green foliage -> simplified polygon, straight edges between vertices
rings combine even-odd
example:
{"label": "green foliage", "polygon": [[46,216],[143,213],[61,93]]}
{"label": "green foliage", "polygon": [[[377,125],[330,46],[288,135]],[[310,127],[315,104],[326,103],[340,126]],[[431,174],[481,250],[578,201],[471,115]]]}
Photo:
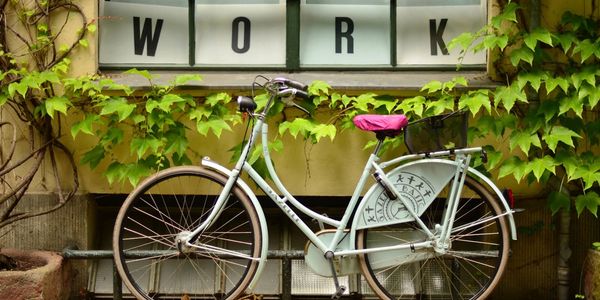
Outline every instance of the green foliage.
{"label": "green foliage", "polygon": [[[462,51],[483,49],[495,51],[495,68],[506,82],[493,89],[481,89],[462,91],[451,96],[460,109],[468,109],[477,119],[469,131],[471,139],[493,135],[495,140],[508,142],[509,154],[495,153],[494,159],[487,162],[488,169],[497,168],[498,177],[512,177],[519,182],[526,177],[529,181],[544,182],[554,175],[561,184],[555,192],[551,192],[548,198],[548,204],[553,213],[574,206],[579,216],[585,210],[596,216],[600,201],[600,164],[596,154],[599,144],[600,124],[595,117],[600,96],[599,68],[600,52],[598,20],[566,12],[556,31],[541,27],[528,31],[517,22],[518,5],[511,2],[506,5],[500,14],[492,18],[491,23],[476,33],[459,35],[450,45],[460,47]],[[439,93],[445,83],[433,80],[421,89],[429,94],[438,93],[435,97],[420,99],[424,106],[448,98],[448,94]],[[568,185],[570,191],[581,191],[570,199],[558,190]],[[404,108],[409,108],[414,99],[407,99],[408,103],[398,105]]]}
{"label": "green foliage", "polygon": [[[148,81],[150,89],[141,94],[134,93],[127,87],[117,85],[109,79],[94,76],[70,81],[65,86],[70,93],[79,95],[80,101],[74,105],[83,112],[82,117],[71,126],[71,133],[74,138],[80,133],[98,137],[98,144],[83,154],[81,162],[95,169],[104,160],[109,164],[104,173],[110,183],[128,181],[134,186],[142,178],[158,170],[171,166],[192,163],[189,155],[198,154],[188,147],[192,135],[206,136],[210,134],[220,138],[222,132],[241,122],[241,117],[230,108],[231,96],[225,93],[210,94],[204,98],[198,98],[178,93],[176,87],[201,78],[197,75],[179,75],[167,86],[157,85],[152,82],[155,78],[149,71],[133,69],[125,73],[143,77]],[[123,142],[127,143],[130,153],[120,154],[115,148]]]}
{"label": "green foliage", "polygon": [[[463,33],[448,44],[449,48],[458,48],[463,56],[470,52],[491,51],[495,68],[505,82],[494,88],[471,88],[464,77],[457,77],[447,82],[432,81],[424,85],[416,96],[398,98],[370,93],[347,95],[338,92],[322,81],[314,81],[307,89],[313,100],[301,104],[312,113],[327,111],[331,117],[327,120],[287,113],[283,104],[276,102],[268,117],[284,113],[285,117],[278,125],[277,135],[268,147],[277,152],[284,147],[279,137],[286,134],[314,143],[324,139],[334,140],[339,131],[353,127],[352,117],[364,113],[386,114],[403,113],[412,120],[456,110],[467,110],[473,117],[474,122],[469,130],[469,141],[491,137],[501,145],[483,145],[488,152],[487,169],[502,177],[541,182],[553,177],[559,178],[562,185],[549,195],[548,204],[553,213],[574,206],[578,214],[588,211],[596,216],[599,204],[600,161],[594,154],[600,141],[600,121],[594,119],[600,97],[599,75],[600,45],[597,41],[600,36],[597,20],[566,12],[557,31],[541,27],[530,31],[523,29],[517,18],[519,6],[509,1],[499,15],[493,17],[488,25],[475,33]],[[220,137],[243,120],[236,111],[229,93],[216,93],[203,97],[193,97],[182,93],[176,88],[192,81],[202,80],[200,76],[187,74],[178,76],[166,86],[155,84],[155,76],[146,70],[131,69],[125,73],[146,78],[150,87],[147,91],[135,91],[98,76],[71,78],[66,76],[71,61],[66,57],[45,71],[14,69],[0,74],[0,80],[7,76],[19,77],[1,88],[0,105],[33,95],[44,95],[56,85],[63,85],[65,93],[35,99],[35,116],[52,120],[69,113],[77,117],[70,129],[72,138],[97,138],[97,144],[82,155],[81,162],[94,168],[106,165],[104,173],[110,182],[128,181],[133,184],[154,171],[174,165],[189,163],[200,154],[190,148],[190,140],[207,136]],[[266,169],[260,156],[260,147],[256,147],[249,155],[249,161],[260,171]],[[43,24],[38,24],[36,48],[48,42],[49,29]],[[566,185],[581,192],[570,200],[560,190]],[[399,147],[403,140],[399,138],[387,140],[384,149]],[[254,97],[260,110],[267,102],[266,93]],[[123,142],[129,150],[121,158],[116,150]],[[234,158],[240,157],[241,144],[231,149]],[[87,47],[87,41],[82,36],[76,44],[80,47]],[[86,24],[86,31],[96,32],[95,24]],[[505,145],[510,154],[494,148]]]}

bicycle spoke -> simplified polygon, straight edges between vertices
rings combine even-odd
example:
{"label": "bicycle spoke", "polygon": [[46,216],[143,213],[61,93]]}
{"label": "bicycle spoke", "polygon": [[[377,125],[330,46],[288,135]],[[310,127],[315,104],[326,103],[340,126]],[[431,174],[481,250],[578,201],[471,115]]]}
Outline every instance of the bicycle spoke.
{"label": "bicycle spoke", "polygon": [[[147,299],[160,293],[160,297],[178,299],[187,296],[192,299],[213,299],[215,294],[221,294],[229,300],[237,298],[246,288],[257,269],[261,246],[260,227],[258,218],[250,200],[239,190],[233,189],[228,195],[219,211],[215,211],[217,196],[213,195],[223,188],[222,176],[211,177],[207,171],[198,167],[176,167],[162,172],[153,179],[139,187],[129,196],[119,214],[117,224],[120,224],[113,245],[118,256],[115,261],[125,284],[137,298]],[[175,240],[183,232],[192,231],[205,222],[213,227],[198,234],[195,244],[190,247],[182,244],[182,250],[178,249]],[[210,214],[214,214],[215,219],[206,222]],[[151,251],[164,251],[160,249],[172,249],[156,254]],[[175,280],[180,280],[177,284],[165,285]],[[215,275],[223,281],[215,283]],[[186,278],[178,278],[183,273]]]}
{"label": "bicycle spoke", "polygon": [[[508,231],[502,218],[505,214],[496,203],[494,198],[478,183],[467,177],[462,193],[457,199],[456,212],[448,242],[449,249],[438,249],[439,253],[432,248],[405,253],[406,259],[390,260],[388,256],[375,253],[364,254],[365,260],[358,256],[365,279],[375,294],[383,300],[400,299],[477,299],[488,297],[489,292],[497,283],[507,256]],[[415,221],[408,224],[394,224],[371,229],[362,230],[357,233],[357,249],[368,248],[371,241],[378,246],[385,244],[410,244],[419,240],[418,236],[409,234],[402,236],[408,230],[422,231]],[[438,195],[443,199],[437,199],[421,214],[421,220],[438,239],[444,225],[444,216],[450,213],[446,208],[448,203],[444,199],[450,189],[446,188]],[[411,270],[399,264],[413,259],[419,262],[410,263]],[[431,251],[429,258],[421,251]],[[419,257],[411,257],[411,255],[422,255]]]}

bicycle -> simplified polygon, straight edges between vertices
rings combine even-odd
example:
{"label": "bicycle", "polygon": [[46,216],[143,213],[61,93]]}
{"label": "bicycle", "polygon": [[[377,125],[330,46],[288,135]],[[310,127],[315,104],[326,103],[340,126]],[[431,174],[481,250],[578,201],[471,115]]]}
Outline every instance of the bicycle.
{"label": "bicycle", "polygon": [[[268,79],[257,75],[265,82],[261,85],[269,95],[266,105],[257,113],[257,105],[251,97],[239,96],[238,103],[240,111],[247,114],[254,123],[241,155],[231,171],[206,157],[200,166],[185,166],[168,168],[143,181],[127,198],[119,211],[113,233],[114,260],[118,271],[128,289],[139,299],[178,297],[188,299],[237,299],[255,287],[265,264],[268,246],[268,231],[264,213],[257,197],[240,175],[244,171],[309,239],[304,261],[318,275],[332,277],[335,290],[332,298],[339,298],[346,288],[339,283],[338,276],[361,273],[374,294],[381,299],[483,299],[490,295],[505,269],[509,251],[509,233],[516,240],[513,212],[502,193],[490,179],[469,165],[472,157],[479,153],[485,160],[485,153],[480,147],[466,148],[463,141],[451,149],[445,149],[444,131],[458,132],[458,138],[466,139],[466,113],[454,113],[422,119],[409,124],[404,115],[359,115],[353,119],[359,129],[375,132],[378,143],[368,160],[341,219],[334,219],[311,210],[291,195],[280,180],[270,159],[265,118],[276,100],[309,113],[293,99],[309,98],[306,85],[286,78]],[[378,155],[384,140],[403,133],[410,153],[382,162]],[[246,160],[260,134],[262,138],[262,152],[268,172],[278,191],[271,187]],[[334,228],[317,232],[312,231],[296,211]],[[361,196],[371,175],[375,179],[369,189]],[[179,291],[171,295],[170,289]]]}

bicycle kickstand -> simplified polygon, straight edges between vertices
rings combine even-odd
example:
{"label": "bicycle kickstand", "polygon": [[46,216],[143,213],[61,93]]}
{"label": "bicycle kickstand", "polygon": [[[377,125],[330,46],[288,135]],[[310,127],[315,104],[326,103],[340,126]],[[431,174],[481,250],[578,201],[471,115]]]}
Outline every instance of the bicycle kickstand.
{"label": "bicycle kickstand", "polygon": [[342,285],[340,285],[334,265],[333,258],[333,253],[329,251],[325,255],[326,258],[329,262],[332,274],[336,291],[335,292],[331,297],[331,299],[339,299],[345,291],[346,287]]}

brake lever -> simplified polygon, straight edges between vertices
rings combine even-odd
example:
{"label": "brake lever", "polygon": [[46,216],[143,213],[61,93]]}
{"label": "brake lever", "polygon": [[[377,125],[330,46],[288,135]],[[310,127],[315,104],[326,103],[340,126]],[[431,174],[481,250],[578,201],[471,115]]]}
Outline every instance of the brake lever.
{"label": "brake lever", "polygon": [[295,94],[292,94],[291,96],[285,97],[281,99],[283,103],[287,105],[287,106],[294,107],[302,111],[310,116],[312,115],[308,110],[293,101],[294,97],[295,99]]}

